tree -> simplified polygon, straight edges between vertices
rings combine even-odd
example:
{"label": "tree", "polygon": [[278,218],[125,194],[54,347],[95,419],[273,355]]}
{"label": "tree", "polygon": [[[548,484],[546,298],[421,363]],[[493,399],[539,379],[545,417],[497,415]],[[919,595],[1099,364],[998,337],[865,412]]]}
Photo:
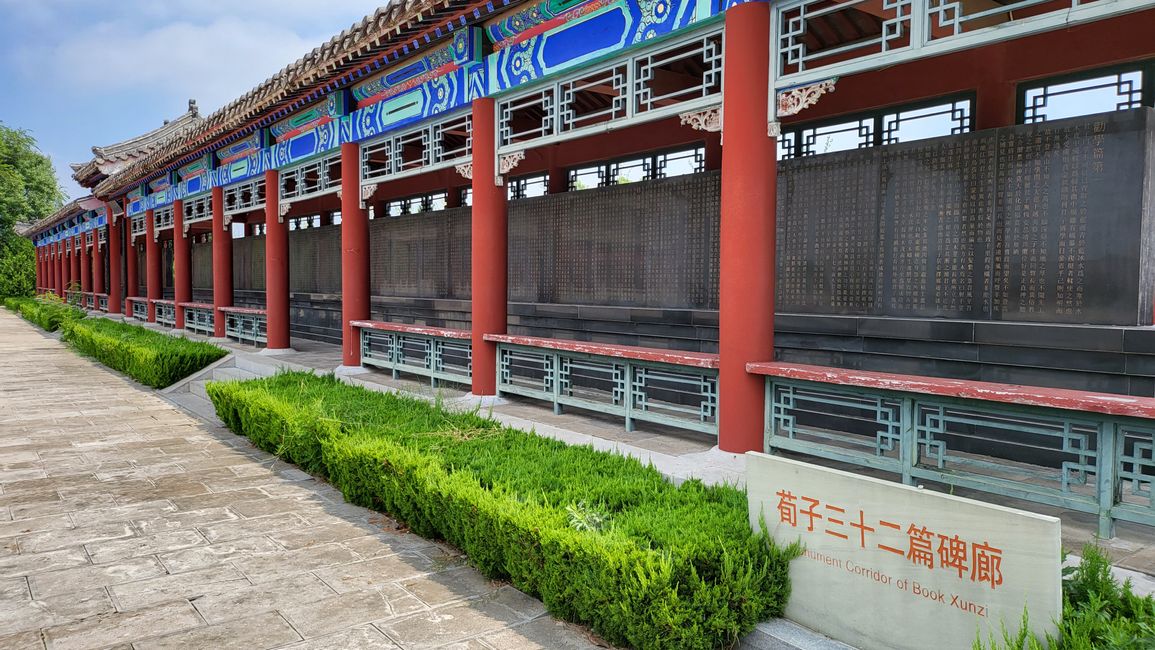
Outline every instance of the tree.
{"label": "tree", "polygon": [[32,295],[35,287],[35,252],[31,242],[17,235],[14,229],[17,224],[36,221],[50,215],[62,206],[64,196],[58,184],[51,161],[37,148],[35,139],[25,130],[10,128],[0,122],[0,296]]}

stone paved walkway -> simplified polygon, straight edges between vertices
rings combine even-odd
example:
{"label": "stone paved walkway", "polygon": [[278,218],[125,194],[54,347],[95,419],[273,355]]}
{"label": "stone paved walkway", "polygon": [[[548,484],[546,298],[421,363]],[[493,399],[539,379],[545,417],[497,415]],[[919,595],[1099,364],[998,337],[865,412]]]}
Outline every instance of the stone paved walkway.
{"label": "stone paved walkway", "polygon": [[457,551],[402,531],[392,519],[345,503],[334,489],[256,449],[231,432],[196,421],[146,389],[78,355],[5,310],[0,310],[0,649],[161,648],[509,648],[593,648],[599,644],[583,630],[551,619],[540,602],[509,586],[489,581],[467,565]]}

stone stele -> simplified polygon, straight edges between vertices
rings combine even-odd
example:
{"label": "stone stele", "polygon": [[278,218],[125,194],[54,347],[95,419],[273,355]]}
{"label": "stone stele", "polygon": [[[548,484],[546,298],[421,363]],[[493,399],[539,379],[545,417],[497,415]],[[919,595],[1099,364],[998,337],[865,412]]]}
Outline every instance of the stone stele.
{"label": "stone stele", "polygon": [[758,453],[746,454],[748,495],[751,525],[757,530],[762,519],[777,544],[801,541],[806,552],[790,564],[791,592],[785,617],[864,650],[887,650],[937,648],[970,648],[976,638],[1019,629],[1025,609],[1035,634],[1055,633],[1061,610],[1060,527],[1059,519]]}

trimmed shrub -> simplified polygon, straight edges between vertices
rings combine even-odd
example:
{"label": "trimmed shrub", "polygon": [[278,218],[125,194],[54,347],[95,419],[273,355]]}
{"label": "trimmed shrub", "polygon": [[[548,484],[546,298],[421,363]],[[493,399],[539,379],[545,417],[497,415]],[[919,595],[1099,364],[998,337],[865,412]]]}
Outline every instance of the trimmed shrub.
{"label": "trimmed shrub", "polygon": [[306,373],[285,373],[268,379],[208,384],[207,390],[222,422],[257,445],[330,480],[350,502],[388,512],[422,536],[444,539],[464,550],[475,565],[490,577],[510,580],[517,587],[542,599],[553,615],[587,624],[611,642],[642,648],[710,648],[731,646],[761,620],[780,615],[789,594],[787,566],[799,548],[777,549],[764,533],[752,533],[748,524],[746,495],[732,486],[708,487],[694,480],[677,487],[637,460],[564,443],[506,427],[473,413],[454,413],[420,400],[370,391]]}
{"label": "trimmed shrub", "polygon": [[165,387],[201,369],[226,355],[226,351],[214,345],[171,336],[134,325],[103,319],[65,321],[62,326],[62,339],[82,354],[92,357],[109,367],[122,372],[143,384],[156,388]]}
{"label": "trimmed shrub", "polygon": [[65,303],[55,296],[48,296],[36,299],[26,298],[4,298],[4,306],[19,314],[25,319],[50,332],[60,329],[64,323],[85,318],[84,312]]}
{"label": "trimmed shrub", "polygon": [[1028,615],[1024,613],[1022,625],[1017,632],[1004,631],[1002,638],[978,639],[973,646],[975,650],[987,648],[1005,650],[1043,650],[1053,648],[1077,650],[1104,648],[1116,650],[1149,650],[1155,647],[1155,598],[1135,594],[1129,579],[1121,584],[1111,572],[1111,560],[1102,549],[1092,544],[1085,544],[1079,565],[1063,569],[1063,606],[1058,637],[1037,638],[1030,632]]}

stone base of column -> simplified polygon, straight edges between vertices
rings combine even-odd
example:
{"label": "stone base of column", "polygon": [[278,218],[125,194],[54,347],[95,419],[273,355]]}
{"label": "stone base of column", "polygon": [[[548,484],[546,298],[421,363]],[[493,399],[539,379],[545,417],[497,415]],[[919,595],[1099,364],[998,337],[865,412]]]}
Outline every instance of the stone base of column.
{"label": "stone base of column", "polygon": [[179,336],[183,337],[185,334],[185,330],[177,328],[174,328],[165,330],[168,334],[175,336]]}
{"label": "stone base of column", "polygon": [[465,406],[486,408],[508,404],[509,401],[499,396],[489,395],[477,395],[469,393],[464,396],[454,401],[454,404]]}
{"label": "stone base of column", "polygon": [[340,365],[333,370],[334,374],[338,376],[350,376],[363,375],[372,372],[371,370],[363,366],[352,366]]}
{"label": "stone base of column", "polygon": [[234,342],[226,337],[209,337],[208,342],[216,344],[224,344]]}
{"label": "stone base of column", "polygon": [[264,348],[257,353],[264,356],[282,356],[296,353],[297,351],[292,348]]}

